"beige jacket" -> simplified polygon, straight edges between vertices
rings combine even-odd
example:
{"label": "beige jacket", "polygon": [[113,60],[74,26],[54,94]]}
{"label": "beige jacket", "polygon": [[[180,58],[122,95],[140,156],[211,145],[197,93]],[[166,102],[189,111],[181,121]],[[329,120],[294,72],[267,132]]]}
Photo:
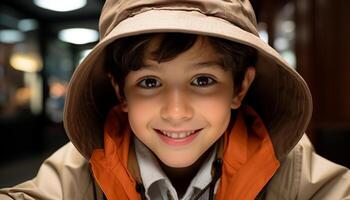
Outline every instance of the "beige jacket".
{"label": "beige jacket", "polygon": [[[278,171],[274,176],[267,187],[265,200],[272,200],[350,200],[350,173],[348,169],[339,165],[333,163],[317,155],[308,139],[305,135],[294,149],[290,152]],[[36,199],[45,200],[54,200],[58,199],[71,200],[89,200],[102,199],[102,192],[95,183],[91,175],[88,162],[75,148],[70,142],[56,152],[44,162],[35,178],[11,188],[0,189],[0,200],[32,200]]]}

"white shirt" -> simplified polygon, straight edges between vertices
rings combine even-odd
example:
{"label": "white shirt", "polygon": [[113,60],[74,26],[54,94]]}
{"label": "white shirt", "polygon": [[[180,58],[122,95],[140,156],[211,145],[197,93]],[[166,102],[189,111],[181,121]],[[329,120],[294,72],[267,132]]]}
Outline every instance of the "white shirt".
{"label": "white shirt", "polygon": [[[198,193],[206,186],[210,183],[212,179],[211,172],[212,164],[215,158],[216,148],[212,151],[210,155],[204,163],[200,168],[196,175],[192,180],[185,193],[181,199],[179,199],[176,191],[169,179],[161,168],[157,160],[150,150],[141,142],[135,137],[134,138],[136,156],[140,169],[141,178],[144,186],[147,198],[153,200],[167,200],[169,199],[168,195],[170,195],[172,199],[177,200],[190,200],[193,195]],[[199,200],[207,200],[209,197],[209,189],[202,196]],[[216,184],[217,187],[218,184],[219,180]]]}

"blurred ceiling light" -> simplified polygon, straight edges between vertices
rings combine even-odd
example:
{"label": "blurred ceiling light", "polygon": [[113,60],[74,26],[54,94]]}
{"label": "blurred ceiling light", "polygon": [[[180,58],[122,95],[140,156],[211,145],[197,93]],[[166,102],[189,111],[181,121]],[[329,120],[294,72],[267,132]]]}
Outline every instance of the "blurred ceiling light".
{"label": "blurred ceiling light", "polygon": [[274,42],[274,47],[280,52],[285,50],[289,48],[290,46],[289,47],[289,42],[287,38],[281,37],[277,38]]}
{"label": "blurred ceiling light", "polygon": [[24,40],[25,38],[25,34],[17,30],[13,29],[3,29],[5,30],[0,30],[0,42],[5,43],[6,43],[10,44],[20,42]]}
{"label": "blurred ceiling light", "polygon": [[93,50],[91,49],[84,49],[86,50],[82,50],[79,55],[79,65],[83,60],[84,59],[85,59],[88,54]]}
{"label": "blurred ceiling light", "polygon": [[18,25],[18,29],[25,32],[34,30],[38,28],[38,24],[36,20],[32,19],[23,19],[19,21]]}
{"label": "blurred ceiling light", "polygon": [[294,52],[288,50],[281,53],[282,56],[286,61],[292,68],[296,69],[296,56]]}
{"label": "blurred ceiling light", "polygon": [[33,54],[29,54],[15,53],[10,58],[10,65],[15,69],[20,71],[29,72],[37,72],[41,70],[42,68],[42,62],[41,58],[37,55]]}
{"label": "blurred ceiling light", "polygon": [[283,22],[282,22],[281,26],[281,30],[287,33],[292,32],[295,30],[295,23],[292,21],[288,20]]}
{"label": "blurred ceiling light", "polygon": [[259,33],[260,38],[266,43],[268,43],[269,38],[268,34],[266,30],[260,30]]}
{"label": "blurred ceiling light", "polygon": [[61,41],[62,39],[62,41],[74,44],[85,44],[97,41],[99,39],[99,35],[97,31],[92,29],[82,28],[72,28],[70,29],[65,29],[60,31],[58,36]]}
{"label": "blurred ceiling light", "polygon": [[269,37],[267,30],[267,24],[262,22],[261,21],[258,25],[258,33],[260,38],[266,43],[268,43]]}
{"label": "blurred ceiling light", "polygon": [[35,0],[32,2],[38,6],[46,9],[61,12],[65,12],[79,9],[85,6],[87,2],[86,0]]}

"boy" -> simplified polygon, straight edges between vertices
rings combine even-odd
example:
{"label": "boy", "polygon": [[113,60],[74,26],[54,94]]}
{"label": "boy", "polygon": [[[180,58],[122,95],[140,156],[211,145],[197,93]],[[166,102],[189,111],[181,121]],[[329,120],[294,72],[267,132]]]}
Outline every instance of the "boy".
{"label": "boy", "polygon": [[349,174],[347,169],[329,162],[315,155],[306,137],[302,137],[311,116],[311,96],[307,86],[300,76],[287,65],[276,52],[258,38],[254,13],[248,0],[218,1],[200,1],[196,0],[180,1],[153,0],[147,2],[131,0],[119,1],[106,1],[100,20],[101,40],[75,72],[70,83],[65,108],[64,120],[66,129],[71,142],[59,150],[43,164],[36,178],[15,187],[1,190],[0,199],[206,199],[350,199]]}

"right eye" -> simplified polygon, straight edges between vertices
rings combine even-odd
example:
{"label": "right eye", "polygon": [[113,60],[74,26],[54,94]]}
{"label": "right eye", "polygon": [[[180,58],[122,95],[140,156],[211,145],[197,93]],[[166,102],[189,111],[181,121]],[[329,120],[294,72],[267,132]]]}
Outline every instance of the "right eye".
{"label": "right eye", "polygon": [[148,89],[156,88],[161,86],[161,84],[157,79],[153,78],[144,78],[146,79],[141,79],[143,80],[139,81],[137,85],[143,88]]}

